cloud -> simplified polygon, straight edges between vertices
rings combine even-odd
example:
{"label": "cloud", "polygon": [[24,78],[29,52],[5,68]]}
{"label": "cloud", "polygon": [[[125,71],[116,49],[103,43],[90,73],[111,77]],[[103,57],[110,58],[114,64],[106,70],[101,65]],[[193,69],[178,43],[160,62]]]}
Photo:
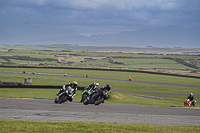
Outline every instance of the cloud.
{"label": "cloud", "polygon": [[75,10],[99,10],[103,9],[110,10],[108,9],[123,10],[134,10],[147,8],[145,9],[151,9],[155,8],[161,10],[168,10],[178,8],[182,0],[133,0],[108,0],[65,0],[16,0],[10,0],[10,3],[12,3],[19,6],[22,5],[27,5],[31,6],[35,5],[40,6],[47,6],[61,8],[65,8]]}
{"label": "cloud", "polygon": [[8,18],[8,19],[26,24],[39,25],[56,25],[68,27],[76,25],[80,27],[81,25],[91,27],[97,26],[110,27],[124,27],[125,30],[133,28],[133,29],[137,28],[155,26],[179,25],[192,26],[198,26],[200,22],[199,8],[200,2],[199,0],[136,0],[8,0],[4,1],[0,1],[0,17],[3,18]]}

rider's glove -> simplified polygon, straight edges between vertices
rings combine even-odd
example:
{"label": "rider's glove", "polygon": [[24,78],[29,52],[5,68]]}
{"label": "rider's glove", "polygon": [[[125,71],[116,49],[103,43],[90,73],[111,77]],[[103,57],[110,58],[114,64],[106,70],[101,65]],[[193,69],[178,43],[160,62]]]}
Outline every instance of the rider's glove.
{"label": "rider's glove", "polygon": [[73,96],[72,94],[72,98],[76,95],[75,93]]}
{"label": "rider's glove", "polygon": [[66,89],[64,84],[63,87],[64,91]]}

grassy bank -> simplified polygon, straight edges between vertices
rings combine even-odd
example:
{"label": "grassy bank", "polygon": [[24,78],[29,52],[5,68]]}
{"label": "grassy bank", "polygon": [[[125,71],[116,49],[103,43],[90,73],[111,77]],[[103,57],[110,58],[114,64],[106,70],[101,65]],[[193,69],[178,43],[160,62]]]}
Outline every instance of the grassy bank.
{"label": "grassy bank", "polygon": [[200,126],[164,126],[150,125],[134,124],[130,124],[110,123],[100,123],[80,122],[48,122],[28,121],[2,121],[1,119],[0,124],[0,128],[2,133],[11,132],[40,132],[44,133],[45,132],[49,132],[53,133],[58,132],[77,133],[75,132],[88,133],[126,133],[141,132],[156,133],[154,132],[165,133],[167,132],[172,133],[185,133],[192,132],[196,133],[200,131]]}

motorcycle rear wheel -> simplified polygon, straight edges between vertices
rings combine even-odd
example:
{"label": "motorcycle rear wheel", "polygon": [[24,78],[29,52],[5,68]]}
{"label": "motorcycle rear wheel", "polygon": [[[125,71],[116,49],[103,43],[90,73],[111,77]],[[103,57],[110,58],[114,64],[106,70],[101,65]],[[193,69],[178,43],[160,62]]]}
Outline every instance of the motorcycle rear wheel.
{"label": "motorcycle rear wheel", "polygon": [[56,98],[54,101],[54,103],[58,103],[58,99]]}
{"label": "motorcycle rear wheel", "polygon": [[99,99],[100,96],[98,96],[95,100],[94,104],[97,105],[101,104],[104,99],[105,98],[101,96],[101,99],[100,97]]}

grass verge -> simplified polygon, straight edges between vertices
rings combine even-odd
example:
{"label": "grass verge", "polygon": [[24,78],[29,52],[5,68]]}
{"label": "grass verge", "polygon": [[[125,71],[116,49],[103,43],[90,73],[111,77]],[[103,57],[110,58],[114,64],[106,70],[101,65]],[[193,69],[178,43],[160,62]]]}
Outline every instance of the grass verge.
{"label": "grass verge", "polygon": [[[196,107],[200,107],[199,100],[200,102],[200,96],[195,96],[196,94],[200,94],[200,88],[183,87],[154,84],[152,84],[129,82],[106,80],[100,80],[89,78],[63,77],[49,76],[20,74],[16,74],[0,73],[0,81],[9,82],[19,82],[23,83],[25,78],[31,78],[33,82],[33,85],[59,85],[61,86],[70,82],[74,81],[74,80],[78,82],[78,86],[85,87],[95,81],[99,83],[101,88],[107,84],[112,84],[111,94],[112,98],[106,101],[107,102],[116,103],[131,104],[154,105],[158,106],[179,107],[183,107],[183,101],[188,97],[185,95],[175,95],[178,94],[189,94],[190,92],[194,93],[195,99],[197,100]],[[181,84],[192,84],[199,85],[199,79],[178,77],[159,75],[139,73],[120,72],[100,71],[90,70],[54,69],[34,68],[33,70],[37,73],[44,73],[57,74],[66,73],[70,75],[81,76],[85,76],[85,74],[89,74],[92,77],[111,78],[115,79],[116,78],[123,78],[127,77],[131,74],[134,74],[136,77],[132,80],[139,80],[150,81],[147,79],[151,79],[153,81],[164,81],[170,83],[178,82]],[[0,88],[0,97],[15,97],[38,98],[43,98],[54,99],[60,88],[56,89],[38,89],[18,88],[14,89],[8,88]],[[134,96],[132,94],[141,95],[154,96],[163,98],[165,100],[159,100]],[[146,94],[130,93],[132,92],[126,93],[120,93],[112,92],[112,90],[129,91],[147,92]],[[6,70],[7,71],[17,71],[22,72],[23,69],[19,68],[0,68],[0,71]],[[74,100],[79,101],[81,96],[82,91],[78,91],[76,96]],[[31,72],[33,68],[26,68],[25,71],[27,72]],[[163,94],[151,94],[150,92],[161,93],[165,93]],[[171,95],[164,95],[166,93],[171,93]]]}
{"label": "grass verge", "polygon": [[[134,80],[148,81],[159,82],[174,83],[183,84],[200,85],[199,79],[195,78],[180,77],[174,76],[161,75],[157,74],[152,74],[136,72],[110,71],[92,70],[71,69],[58,69],[40,68],[14,68],[0,67],[0,71],[6,71],[17,72],[21,72],[25,71],[31,73],[34,71],[34,72],[39,73],[55,74],[59,74],[64,75],[65,73],[69,75],[77,76],[81,76],[85,77],[86,73],[87,74],[91,77],[109,78],[116,79],[123,79],[128,80],[129,77],[131,77],[133,81]],[[23,75],[26,76],[30,76],[28,75]]]}
{"label": "grass verge", "polygon": [[64,132],[71,133],[71,132],[75,133],[79,132],[84,133],[126,133],[141,132],[156,133],[154,132],[165,133],[167,132],[172,133],[186,133],[191,132],[191,131],[195,133],[199,132],[200,128],[200,126],[173,126],[151,125],[135,124],[131,124],[111,123],[100,123],[80,122],[49,122],[29,121],[5,121],[1,120],[0,123],[0,128],[2,133],[13,132],[21,132],[19,133],[28,132],[43,132],[41,133],[47,132],[51,133],[60,132]]}
{"label": "grass verge", "polygon": [[[167,96],[168,99],[166,100],[160,100],[148,98],[139,97],[137,96],[133,96],[132,93],[122,93],[111,91],[110,90],[110,96],[112,97],[104,102],[109,103],[113,103],[128,104],[147,105],[151,105],[165,107],[183,107],[183,102],[185,98],[185,96],[176,96],[178,97],[171,96]],[[38,98],[55,99],[59,89],[44,89],[38,88],[37,89],[31,88],[0,88],[0,97],[5,97],[24,98]],[[81,90],[78,90],[75,97],[74,96],[74,101],[80,101],[82,92]],[[200,97],[199,96],[194,98],[198,100],[196,101],[200,101]],[[196,107],[199,107],[199,105],[197,102]]]}

